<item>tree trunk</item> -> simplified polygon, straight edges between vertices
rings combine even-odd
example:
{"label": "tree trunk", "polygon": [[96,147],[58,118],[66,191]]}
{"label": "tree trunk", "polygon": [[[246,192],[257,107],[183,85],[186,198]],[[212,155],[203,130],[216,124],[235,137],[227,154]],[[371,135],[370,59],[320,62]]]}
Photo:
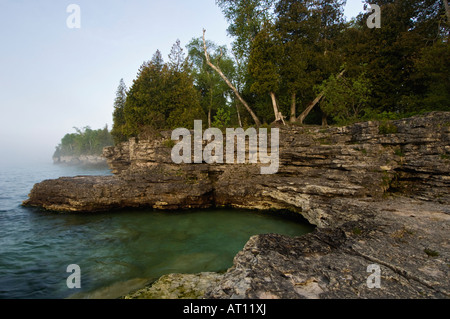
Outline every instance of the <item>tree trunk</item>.
{"label": "tree trunk", "polygon": [[[316,105],[318,104],[323,97],[324,96],[324,92],[321,92],[316,98],[313,102],[311,102],[308,106],[297,119],[300,123],[302,125],[305,119]],[[345,74],[346,70],[343,70],[337,77],[338,80],[340,78]]]}
{"label": "tree trunk", "polygon": [[327,116],[327,114],[326,113],[322,111],[322,125],[324,128],[328,127]]}
{"label": "tree trunk", "polygon": [[296,93],[292,93],[291,100],[291,109],[290,122],[293,123],[296,121]]}
{"label": "tree trunk", "polygon": [[272,101],[275,117],[275,122],[277,122],[282,121],[285,126],[286,124],[284,120],[284,117],[280,111],[279,111],[276,99],[275,93],[271,92],[270,93],[270,94]]}
{"label": "tree trunk", "polygon": [[448,0],[444,0],[444,5],[447,17],[448,22],[450,25],[450,8],[448,2]]}
{"label": "tree trunk", "polygon": [[238,103],[237,99],[235,102],[235,104],[237,112],[239,127],[243,128],[241,127],[243,127],[240,114]]}
{"label": "tree trunk", "polygon": [[261,126],[261,123],[259,119],[246,102],[240,95],[238,91],[223,73],[219,67],[211,63],[207,49],[205,37],[205,34],[206,30],[203,30],[203,37],[204,49],[206,60],[208,65],[216,71],[222,78],[234,93],[239,100],[244,106],[250,114],[252,117],[254,121],[257,126]]}
{"label": "tree trunk", "polygon": [[211,108],[210,106],[208,113],[208,128],[211,128],[212,124],[211,117]]}
{"label": "tree trunk", "polygon": [[210,100],[208,114],[208,126],[209,124],[208,128],[211,128],[212,126],[212,121],[211,117],[213,100],[212,88],[210,88]]}
{"label": "tree trunk", "polygon": [[279,121],[280,120],[279,115],[278,107],[277,104],[275,94],[276,93],[270,92],[270,96],[271,98],[274,111],[275,117],[275,121]]}

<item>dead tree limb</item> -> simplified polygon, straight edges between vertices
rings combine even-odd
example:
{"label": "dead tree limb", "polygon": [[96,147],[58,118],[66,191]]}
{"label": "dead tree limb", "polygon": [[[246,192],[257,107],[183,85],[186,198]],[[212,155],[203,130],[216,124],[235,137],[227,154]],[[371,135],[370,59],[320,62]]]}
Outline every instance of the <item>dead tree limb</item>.
{"label": "dead tree limb", "polygon": [[210,60],[209,55],[207,51],[207,47],[205,37],[206,30],[204,28],[203,33],[203,38],[204,50],[207,64],[217,72],[222,78],[234,93],[239,100],[244,106],[250,114],[252,117],[254,121],[257,126],[261,126],[261,123],[259,119],[246,102],[241,96],[238,91],[223,73],[219,67],[214,65]]}
{"label": "dead tree limb", "polygon": [[[321,92],[316,98],[313,102],[310,103],[307,107],[297,119],[298,123],[299,121],[302,125],[305,119],[316,105],[318,104],[323,97],[325,93],[326,92]],[[345,74],[346,70],[343,70],[337,77],[337,79],[339,79]]]}

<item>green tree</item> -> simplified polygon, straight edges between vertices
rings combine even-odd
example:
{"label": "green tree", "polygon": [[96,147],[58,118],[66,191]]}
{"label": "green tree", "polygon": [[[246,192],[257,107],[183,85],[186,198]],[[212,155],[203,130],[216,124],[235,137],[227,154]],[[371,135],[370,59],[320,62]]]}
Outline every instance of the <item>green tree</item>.
{"label": "green tree", "polygon": [[333,75],[327,80],[317,87],[319,92],[323,92],[324,96],[323,100],[321,102],[321,109],[327,114],[332,117],[336,124],[344,125],[356,121],[362,117],[364,111],[368,112],[371,91],[370,88],[370,83],[363,71],[357,78],[352,78],[348,79],[344,77],[338,77]]}
{"label": "green tree", "polygon": [[277,0],[216,0],[216,4],[221,8],[225,17],[229,23],[228,32],[229,35],[235,38],[233,45],[233,50],[237,57],[245,63],[250,54],[252,43],[261,29],[265,22],[269,22],[274,20],[274,6]]}
{"label": "green tree", "polygon": [[[187,46],[191,63],[192,61],[194,82],[196,87],[200,94],[202,108],[208,115],[208,127],[211,127],[213,117],[219,109],[228,107],[228,101],[235,99],[233,93],[217,72],[216,72],[207,64],[203,46],[203,42],[201,38],[194,38]],[[210,58],[211,62],[219,66],[226,76],[233,82],[236,75],[233,61],[228,55],[225,47],[220,47],[212,42],[207,41],[207,47],[210,54]]]}
{"label": "green tree", "polygon": [[280,36],[283,47],[283,54],[281,62],[281,69],[282,85],[290,99],[290,122],[296,122],[297,100],[300,96],[301,101],[307,102],[313,99],[313,89],[314,85],[317,81],[318,72],[314,64],[314,58],[316,55],[314,48],[314,22],[311,17],[310,3],[306,1],[282,0],[277,2],[276,11],[277,17],[276,24],[276,28]]}
{"label": "green tree", "polygon": [[283,56],[282,47],[279,42],[278,35],[272,25],[266,24],[263,28],[257,35],[253,43],[249,61],[249,70],[254,80],[250,90],[256,94],[263,95],[268,94],[271,98],[274,113],[275,121],[280,121],[284,119],[277,105],[276,95],[279,91],[281,79],[280,72],[280,65],[281,57]]}
{"label": "green tree", "polygon": [[62,138],[61,142],[56,148],[54,155],[54,157],[67,156],[94,155],[101,155],[104,147],[112,146],[114,143],[113,138],[108,129],[107,124],[103,129],[93,130],[88,126],[81,129],[74,127],[76,133],[68,133]]}
{"label": "green tree", "polygon": [[127,137],[136,137],[147,127],[158,130],[165,129],[172,129],[180,127],[192,128],[195,119],[204,119],[204,113],[200,106],[198,93],[194,86],[194,82],[188,62],[185,57],[179,41],[177,41],[172,48],[168,63],[163,64],[162,59],[158,50],[151,60],[143,64],[139,70],[138,75],[128,93],[124,109],[125,117],[125,133]]}
{"label": "green tree", "polygon": [[418,57],[414,62],[414,69],[411,78],[414,83],[415,89],[414,94],[403,98],[404,104],[408,106],[408,111],[415,113],[437,110],[446,111],[450,111],[450,47],[448,42],[438,41],[433,45],[421,49]]}
{"label": "green tree", "polygon": [[226,107],[219,109],[214,117],[214,120],[212,124],[212,127],[218,128],[222,130],[226,129],[229,125],[231,122],[231,115],[230,108]]}
{"label": "green tree", "polygon": [[365,2],[380,5],[382,17],[382,24],[380,29],[369,29],[366,25],[367,13],[359,16],[354,26],[344,32],[352,35],[346,36],[346,44],[342,47],[346,55],[346,63],[352,68],[356,68],[363,64],[367,64],[367,74],[372,84],[371,106],[380,113],[385,112],[400,114],[418,112],[417,95],[424,95],[424,81],[420,77],[421,72],[417,68],[417,61],[425,51],[435,43],[447,37],[448,33],[448,25],[444,22],[445,10],[441,0],[374,0]]}
{"label": "green tree", "polygon": [[116,92],[116,97],[114,102],[113,123],[113,128],[111,133],[113,137],[116,144],[122,142],[126,140],[126,136],[124,132],[125,125],[126,123],[124,111],[126,101],[127,93],[127,88],[125,84],[123,79],[121,78],[119,86]]}

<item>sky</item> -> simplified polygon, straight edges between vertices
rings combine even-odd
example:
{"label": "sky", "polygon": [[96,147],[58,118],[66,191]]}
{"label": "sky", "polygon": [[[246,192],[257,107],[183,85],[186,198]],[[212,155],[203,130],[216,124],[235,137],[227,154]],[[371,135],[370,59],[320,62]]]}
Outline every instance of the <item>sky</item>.
{"label": "sky", "polygon": [[[130,87],[142,63],[149,60],[158,48],[166,60],[172,46],[178,38],[184,47],[192,38],[201,36],[203,28],[207,29],[206,38],[219,44],[230,46],[232,40],[227,34],[227,23],[214,0],[10,0],[0,0],[0,165],[36,162],[51,162],[55,148],[65,134],[75,132],[74,127],[82,128],[88,126],[95,130],[107,125],[111,129],[114,98],[121,78]],[[362,0],[347,0],[345,15],[349,19],[363,10]],[[67,20],[72,21],[74,11],[67,11],[70,4],[77,4],[80,10],[80,28],[68,28]]]}

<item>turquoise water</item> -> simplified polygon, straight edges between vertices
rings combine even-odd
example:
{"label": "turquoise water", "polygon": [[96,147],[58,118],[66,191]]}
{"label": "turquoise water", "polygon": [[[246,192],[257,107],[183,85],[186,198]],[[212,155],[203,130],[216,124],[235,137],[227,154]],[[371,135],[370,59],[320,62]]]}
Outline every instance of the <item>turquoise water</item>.
{"label": "turquoise water", "polygon": [[[300,236],[313,230],[312,226],[296,219],[285,218],[272,214],[228,209],[173,212],[138,211],[134,210],[96,214],[56,214],[19,206],[35,183],[50,178],[81,175],[108,175],[109,171],[62,167],[49,164],[31,168],[3,168],[0,172],[0,298],[66,298],[71,296],[91,298],[113,298],[169,273],[195,273],[207,271],[224,271],[232,266],[233,258],[243,247],[250,237],[257,234],[276,233],[292,236]],[[69,264],[78,264],[81,269],[81,289],[68,289],[66,279],[70,275],[66,270]]]}

